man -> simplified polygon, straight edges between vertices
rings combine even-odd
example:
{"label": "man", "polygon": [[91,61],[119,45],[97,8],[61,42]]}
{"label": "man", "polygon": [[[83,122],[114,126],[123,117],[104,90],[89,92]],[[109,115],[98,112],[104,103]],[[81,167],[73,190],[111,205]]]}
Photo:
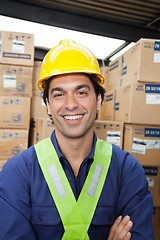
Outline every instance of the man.
{"label": "man", "polygon": [[28,240],[69,239],[79,240],[83,239],[98,240],[126,240],[130,239],[139,240],[153,240],[152,219],[152,198],[143,169],[137,160],[131,155],[115,146],[98,139],[93,131],[93,124],[101,107],[105,91],[102,86],[104,79],[100,73],[97,61],[93,54],[86,48],[70,40],[65,39],[57,46],[49,51],[44,59],[38,84],[39,88],[44,92],[44,101],[47,106],[47,110],[53,121],[55,128],[50,139],[46,139],[24,151],[17,156],[9,160],[0,174],[0,240],[13,240],[24,239]]}

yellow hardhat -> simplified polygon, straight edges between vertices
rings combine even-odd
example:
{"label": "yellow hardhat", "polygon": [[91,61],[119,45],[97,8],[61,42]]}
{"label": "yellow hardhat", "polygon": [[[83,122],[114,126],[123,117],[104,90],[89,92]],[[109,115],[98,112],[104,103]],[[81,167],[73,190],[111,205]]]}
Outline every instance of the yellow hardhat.
{"label": "yellow hardhat", "polygon": [[95,74],[97,77],[97,83],[102,86],[104,82],[104,78],[101,74],[99,68],[98,62],[97,60],[90,50],[83,46],[74,42],[74,41],[66,39],[60,41],[59,45],[58,45],[50,50],[46,55],[43,61],[40,74],[40,78],[38,81],[38,86],[41,91],[44,91],[45,87],[45,81],[50,77],[62,74],[71,73],[82,73]]}

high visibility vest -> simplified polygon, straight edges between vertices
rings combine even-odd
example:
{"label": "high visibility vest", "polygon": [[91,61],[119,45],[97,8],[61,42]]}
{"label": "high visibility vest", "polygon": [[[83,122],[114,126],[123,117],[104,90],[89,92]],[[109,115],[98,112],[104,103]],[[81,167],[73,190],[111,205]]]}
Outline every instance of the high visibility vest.
{"label": "high visibility vest", "polygon": [[78,240],[82,239],[89,240],[88,231],[91,222],[105,181],[110,163],[112,154],[112,145],[102,140],[98,139],[97,140],[95,149],[94,160],[91,166],[83,187],[81,192],[77,201],[76,200],[67,178],[58,157],[55,149],[49,137],[34,145],[39,163],[48,186],[61,218],[65,230],[62,240]]}

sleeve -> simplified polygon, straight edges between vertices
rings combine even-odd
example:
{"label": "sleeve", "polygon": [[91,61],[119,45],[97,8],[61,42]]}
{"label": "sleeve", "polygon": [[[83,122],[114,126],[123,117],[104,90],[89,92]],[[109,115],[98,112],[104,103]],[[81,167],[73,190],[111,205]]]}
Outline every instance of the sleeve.
{"label": "sleeve", "polygon": [[6,240],[4,239],[11,240],[36,240],[36,238],[34,232],[30,223],[25,217],[12,206],[2,198],[0,197],[0,240]]}
{"label": "sleeve", "polygon": [[22,154],[18,156],[12,158],[12,159],[8,160],[3,169],[0,173],[0,240],[21,240],[19,239],[28,240],[36,240],[35,234],[32,226],[30,223],[31,208],[30,205],[30,188],[28,176],[27,162],[23,159]]}
{"label": "sleeve", "polygon": [[117,211],[117,216],[122,215],[122,216],[129,215],[133,222],[133,226],[131,231],[132,235],[132,240],[154,240],[153,231],[152,221],[153,213],[153,200],[152,195],[148,188],[148,182],[145,176],[144,170],[140,163],[131,154],[127,153],[124,160],[123,165],[121,172],[121,176],[119,180],[120,182],[120,190]]}

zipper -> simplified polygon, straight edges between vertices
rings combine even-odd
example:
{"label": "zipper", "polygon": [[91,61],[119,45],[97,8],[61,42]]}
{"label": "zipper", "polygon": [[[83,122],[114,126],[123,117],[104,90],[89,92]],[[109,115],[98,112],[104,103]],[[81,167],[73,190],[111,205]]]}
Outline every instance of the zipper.
{"label": "zipper", "polygon": [[79,196],[78,189],[78,177],[75,177],[75,181],[76,195],[76,199],[77,201]]}

